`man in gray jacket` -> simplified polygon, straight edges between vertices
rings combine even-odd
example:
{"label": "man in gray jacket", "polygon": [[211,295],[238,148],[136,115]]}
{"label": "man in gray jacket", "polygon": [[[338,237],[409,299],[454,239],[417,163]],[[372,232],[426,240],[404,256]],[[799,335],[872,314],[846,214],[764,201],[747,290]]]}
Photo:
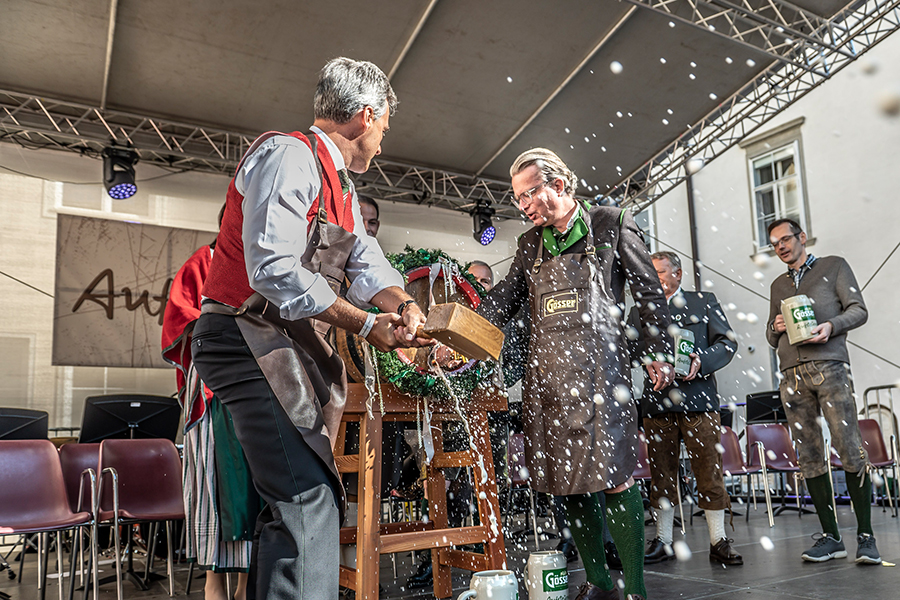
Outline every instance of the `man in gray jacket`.
{"label": "man in gray jacket", "polygon": [[[824,533],[815,535],[816,543],[801,555],[804,560],[818,562],[847,557],[833,508],[833,491],[827,467],[828,453],[817,417],[823,414],[832,435],[832,443],[841,458],[857,521],[858,548],[855,562],[863,564],[881,564],[881,558],[876,546],[871,525],[871,482],[867,470],[868,459],[860,435],[846,343],[846,333],[867,321],[867,311],[858,285],[852,270],[843,258],[834,256],[818,258],[806,252],[807,236],[796,222],[790,219],[778,219],[768,226],[769,239],[778,256],[788,267],[788,272],[776,278],[771,285],[770,310],[767,326],[767,341],[777,349],[782,376],[780,393],[792,434],[798,445],[799,463]],[[794,345],[790,344],[781,308],[783,300],[802,294],[812,299],[817,325],[812,330],[813,338]]]}

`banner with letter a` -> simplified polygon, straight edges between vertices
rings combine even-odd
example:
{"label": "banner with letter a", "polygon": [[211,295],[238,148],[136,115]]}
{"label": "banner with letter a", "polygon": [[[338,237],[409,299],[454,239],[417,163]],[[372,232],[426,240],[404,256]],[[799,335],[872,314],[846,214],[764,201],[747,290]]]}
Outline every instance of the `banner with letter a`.
{"label": "banner with letter a", "polygon": [[176,273],[196,249],[213,241],[215,233],[60,214],[57,221],[57,245],[52,365],[148,368],[172,368],[161,359],[161,326],[171,284]]}

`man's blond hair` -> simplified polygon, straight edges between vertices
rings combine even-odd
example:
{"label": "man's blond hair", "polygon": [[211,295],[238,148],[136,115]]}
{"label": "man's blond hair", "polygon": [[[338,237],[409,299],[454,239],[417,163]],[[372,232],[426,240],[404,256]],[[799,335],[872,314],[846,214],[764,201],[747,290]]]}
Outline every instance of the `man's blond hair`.
{"label": "man's blond hair", "polygon": [[578,184],[574,173],[557,154],[547,148],[532,148],[519,155],[510,168],[510,177],[514,176],[530,166],[535,165],[540,169],[544,181],[549,183],[556,179],[561,179],[564,183],[564,192],[570,196],[574,196]]}

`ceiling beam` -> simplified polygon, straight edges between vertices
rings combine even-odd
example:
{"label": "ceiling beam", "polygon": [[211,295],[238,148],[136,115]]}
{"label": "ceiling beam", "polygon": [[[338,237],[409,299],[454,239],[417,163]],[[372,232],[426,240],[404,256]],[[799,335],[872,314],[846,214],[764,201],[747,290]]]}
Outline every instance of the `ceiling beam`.
{"label": "ceiling beam", "polygon": [[429,0],[429,3],[422,13],[412,33],[408,38],[388,73],[388,80],[392,79],[420,33],[425,23],[431,14],[433,9],[439,0]]}
{"label": "ceiling beam", "polygon": [[626,0],[633,4],[754,50],[762,52],[774,59],[825,76],[829,67],[823,56],[837,53],[850,58],[853,54],[852,48],[841,48],[835,41],[846,35],[839,21],[825,19],[781,0]]}
{"label": "ceiling beam", "polygon": [[518,138],[521,134],[543,111],[596,54],[609,40],[628,20],[636,11],[636,7],[632,6],[600,39],[577,65],[536,109],[481,167],[476,171],[476,175],[480,175],[514,140]]}
{"label": "ceiling beam", "polygon": [[862,2],[853,2],[836,14],[832,21],[839,26],[835,28],[835,50],[824,50],[831,67],[826,75],[800,68],[791,63],[774,63],[640,167],[615,185],[606,196],[638,212],[646,208],[683,181],[694,169],[691,163],[698,167],[714,159],[792,104],[829,79],[879,42],[900,28],[900,0],[869,0]]}
{"label": "ceiling beam", "polygon": [[113,51],[114,39],[116,25],[117,3],[118,0],[110,0],[110,12],[106,50],[100,106],[101,111],[105,110],[106,106],[112,55]]}

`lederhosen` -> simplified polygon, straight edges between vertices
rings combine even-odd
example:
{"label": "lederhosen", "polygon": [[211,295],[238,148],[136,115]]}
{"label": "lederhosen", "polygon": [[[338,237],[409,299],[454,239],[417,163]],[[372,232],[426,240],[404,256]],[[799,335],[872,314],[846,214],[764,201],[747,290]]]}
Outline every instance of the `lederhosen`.
{"label": "lederhosen", "polygon": [[[630,401],[629,361],[626,342],[615,301],[602,283],[603,261],[615,259],[613,249],[606,245],[598,249],[595,245],[591,214],[584,214],[587,227],[585,251],[553,256],[541,245],[533,265],[527,272],[532,324],[529,362],[523,389],[524,428],[526,439],[526,460],[534,490],[557,495],[585,494],[610,489],[623,483],[632,475],[636,460],[635,444],[637,437],[636,411]],[[615,399],[618,385],[620,401]]]}

